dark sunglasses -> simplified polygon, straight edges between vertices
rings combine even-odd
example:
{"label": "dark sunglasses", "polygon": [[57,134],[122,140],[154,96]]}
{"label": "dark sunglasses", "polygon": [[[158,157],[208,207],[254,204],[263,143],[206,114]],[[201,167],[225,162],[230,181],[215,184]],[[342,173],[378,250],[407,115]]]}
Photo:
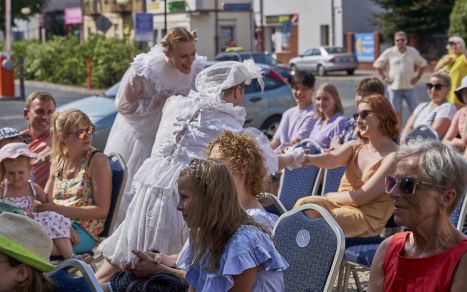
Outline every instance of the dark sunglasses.
{"label": "dark sunglasses", "polygon": [[417,185],[424,185],[434,187],[440,189],[446,189],[439,185],[428,182],[418,180],[414,178],[408,177],[403,177],[397,178],[392,175],[390,175],[385,178],[385,189],[386,193],[390,194],[395,191],[397,185],[399,186],[399,190],[402,195],[407,196],[411,196],[415,194]]}
{"label": "dark sunglasses", "polygon": [[452,41],[448,41],[448,45],[451,46],[457,45],[456,44],[456,43]]}
{"label": "dark sunglasses", "polygon": [[80,129],[74,132],[78,139],[83,140],[86,136],[86,135],[90,136],[94,134],[95,130],[95,128],[94,124],[83,129]]}
{"label": "dark sunglasses", "polygon": [[426,86],[427,90],[431,90],[433,88],[437,91],[441,89],[443,87],[445,87],[445,85],[441,84],[437,84],[427,83]]}
{"label": "dark sunglasses", "polygon": [[366,119],[369,114],[370,113],[375,111],[371,110],[363,110],[361,111],[353,114],[354,121],[355,119],[356,121],[359,116],[362,119]]}

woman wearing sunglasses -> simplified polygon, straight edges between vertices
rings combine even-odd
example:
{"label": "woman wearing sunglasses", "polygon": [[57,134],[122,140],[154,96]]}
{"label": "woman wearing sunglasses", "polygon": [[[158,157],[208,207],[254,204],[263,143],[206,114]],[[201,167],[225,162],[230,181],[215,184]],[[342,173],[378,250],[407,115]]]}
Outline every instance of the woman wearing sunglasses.
{"label": "woman wearing sunglasses", "polygon": [[431,101],[419,104],[410,117],[403,131],[402,132],[400,141],[402,143],[410,132],[415,128],[421,125],[427,125],[434,129],[438,134],[439,140],[443,139],[457,110],[455,106],[447,100],[451,85],[451,81],[449,75],[444,72],[439,72],[433,74],[426,86],[429,96]]}
{"label": "woman wearing sunglasses", "polygon": [[338,191],[321,196],[304,197],[296,202],[295,207],[309,203],[321,205],[329,211],[342,229],[346,237],[375,236],[382,232],[386,223],[392,214],[391,201],[384,189],[384,178],[393,171],[394,153],[398,147],[391,138],[398,134],[397,119],[389,101],[383,95],[372,95],[362,99],[358,104],[358,112],[354,116],[356,123],[358,140],[347,142],[336,150],[326,153],[315,155],[305,155],[303,166],[310,165],[328,169],[346,166],[346,171],[342,178]]}
{"label": "woman wearing sunglasses", "polygon": [[397,233],[381,243],[372,262],[369,287],[368,291],[467,291],[467,282],[464,277],[467,273],[467,238],[453,226],[450,220],[450,215],[462,198],[467,185],[467,162],[451,148],[437,141],[412,142],[408,145],[402,146],[396,154],[396,166],[394,174],[387,177],[385,184],[386,192],[390,193],[394,206],[394,219],[396,224],[407,227],[410,231]]}
{"label": "woman wearing sunglasses", "polygon": [[69,109],[57,114],[53,124],[53,137],[50,176],[45,191],[53,196],[53,202],[42,204],[36,208],[40,211],[55,211],[73,220],[72,226],[75,232],[73,249],[75,253],[79,254],[93,249],[96,245],[104,226],[105,219],[109,211],[111,192],[111,170],[106,156],[102,153],[91,147],[92,137],[94,130],[94,126],[88,116],[77,109]]}

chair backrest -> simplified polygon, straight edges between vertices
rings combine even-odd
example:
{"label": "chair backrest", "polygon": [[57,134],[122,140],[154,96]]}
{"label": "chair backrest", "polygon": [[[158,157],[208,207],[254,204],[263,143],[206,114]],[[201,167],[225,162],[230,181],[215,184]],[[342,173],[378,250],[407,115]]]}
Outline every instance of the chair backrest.
{"label": "chair backrest", "polygon": [[[69,259],[62,262],[58,265],[51,271],[44,275],[51,280],[57,287],[59,292],[65,291],[74,292],[72,291],[81,292],[103,292],[103,290],[95,277],[92,269],[85,263],[79,260],[73,259]],[[67,271],[72,268],[80,272],[80,276],[74,276]]]}
{"label": "chair backrest", "polygon": [[323,179],[323,185],[321,195],[325,195],[326,193],[333,192],[337,192],[340,184],[341,179],[346,170],[346,169],[345,165],[344,167],[340,167],[332,169],[325,169]]}
{"label": "chair backrest", "polygon": [[[296,201],[301,198],[315,193],[319,185],[321,176],[321,169],[314,166],[309,166],[290,170],[289,169],[285,169],[281,177],[278,197],[286,209],[289,210],[293,207]],[[304,148],[313,154],[318,154],[323,152],[321,146],[312,140],[307,139],[294,146],[294,148],[300,147]]]}
{"label": "chair backrest", "polygon": [[[341,229],[329,213],[324,208],[314,204],[306,204],[283,214],[278,220],[274,228],[273,235],[274,241],[279,252],[288,262],[289,266],[283,273],[285,288],[286,291],[331,291],[343,257],[345,246],[344,236]],[[308,210],[312,210],[317,212],[322,216],[318,218],[310,218],[304,212]]]}
{"label": "chair backrest", "polygon": [[109,162],[112,173],[112,188],[110,209],[105,222],[104,228],[100,235],[100,236],[104,237],[108,237],[112,233],[115,228],[116,214],[118,211],[125,186],[127,178],[127,167],[124,161],[121,156],[117,153],[109,153],[108,158]]}
{"label": "chair backrest", "polygon": [[264,194],[263,192],[263,199],[261,199],[261,204],[262,202],[263,206],[267,212],[280,216],[286,212],[287,211],[286,209],[276,195],[269,193],[265,192]]}
{"label": "chair backrest", "polygon": [[466,224],[467,208],[467,194],[465,193],[464,193],[456,206],[456,207],[452,213],[451,212],[450,218],[453,225],[461,232],[463,232],[464,224],[465,222]]}
{"label": "chair backrest", "polygon": [[429,140],[427,139],[439,140],[438,134],[431,126],[427,125],[420,125],[416,127],[410,132],[408,134],[406,137],[404,142],[407,143],[411,140]]}

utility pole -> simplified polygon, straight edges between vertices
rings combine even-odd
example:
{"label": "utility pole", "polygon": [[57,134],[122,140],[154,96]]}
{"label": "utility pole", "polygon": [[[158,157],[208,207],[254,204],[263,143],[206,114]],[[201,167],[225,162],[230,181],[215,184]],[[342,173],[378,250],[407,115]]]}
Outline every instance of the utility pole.
{"label": "utility pole", "polygon": [[9,59],[11,52],[11,0],[5,0],[5,50]]}
{"label": "utility pole", "polygon": [[215,22],[214,26],[215,32],[214,36],[215,48],[215,54],[216,56],[219,52],[219,43],[218,26],[219,22],[218,9],[218,0],[214,0],[214,17],[215,15],[214,22]]}
{"label": "utility pole", "polygon": [[164,3],[164,35],[161,37],[164,37],[167,33],[167,4],[168,0],[165,0]]}
{"label": "utility pole", "polygon": [[263,0],[260,0],[260,36],[257,37],[260,39],[261,45],[260,49],[264,52],[266,48],[265,44],[265,40],[264,21],[264,9]]}

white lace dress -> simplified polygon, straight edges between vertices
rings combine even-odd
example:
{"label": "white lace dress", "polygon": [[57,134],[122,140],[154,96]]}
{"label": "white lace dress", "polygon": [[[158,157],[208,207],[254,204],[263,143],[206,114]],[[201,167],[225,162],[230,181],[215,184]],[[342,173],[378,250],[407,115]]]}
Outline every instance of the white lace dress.
{"label": "white lace dress", "polygon": [[131,187],[133,178],[138,169],[150,154],[162,115],[162,109],[167,98],[173,95],[187,95],[194,85],[196,75],[204,68],[206,58],[198,56],[194,62],[190,74],[184,74],[168,63],[168,59],[159,45],[152,48],[150,52],[137,55],[122,79],[120,87],[116,97],[116,104],[118,113],[111,130],[104,152],[108,154],[114,152],[119,153],[125,161],[128,169],[127,181],[117,217],[117,224],[123,220],[132,197]]}
{"label": "white lace dress", "polygon": [[146,250],[150,248],[156,248],[164,254],[174,254],[180,251],[188,235],[186,226],[180,213],[176,208],[178,199],[177,181],[181,170],[194,158],[206,158],[207,144],[221,134],[224,130],[241,131],[246,116],[244,107],[235,107],[231,104],[212,98],[201,98],[198,93],[192,91],[187,97],[179,96],[174,96],[168,99],[163,110],[163,117],[155,141],[151,156],[145,160],[134,177],[132,189],[136,192],[128,210],[125,219],[115,232],[108,238],[102,242],[99,248],[107,259],[118,265],[133,258],[131,250]]}

